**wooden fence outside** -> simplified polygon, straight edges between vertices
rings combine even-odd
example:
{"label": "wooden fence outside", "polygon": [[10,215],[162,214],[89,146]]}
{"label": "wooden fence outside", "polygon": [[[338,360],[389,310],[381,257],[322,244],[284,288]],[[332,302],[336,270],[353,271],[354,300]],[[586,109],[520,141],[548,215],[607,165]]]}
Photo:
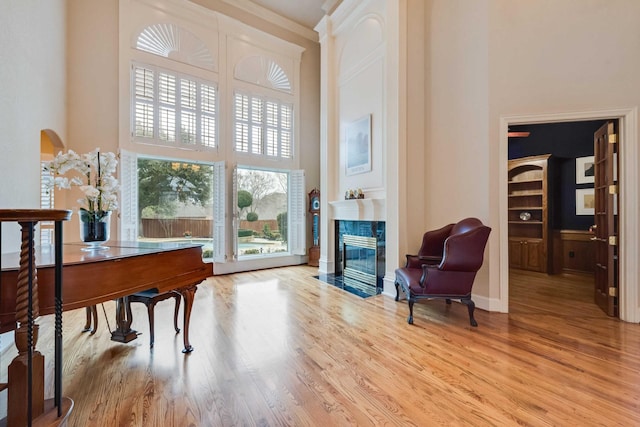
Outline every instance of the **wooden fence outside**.
{"label": "wooden fence outside", "polygon": [[184,237],[187,232],[194,238],[212,238],[213,220],[205,218],[179,218],[165,219],[143,218],[140,233],[142,237],[153,238],[173,238]]}
{"label": "wooden fence outside", "polygon": [[[140,233],[142,237],[153,238],[176,238],[185,237],[185,233],[189,233],[191,237],[198,238],[212,238],[213,219],[203,218],[178,218],[166,219],[143,218]],[[273,219],[263,220],[252,221],[240,220],[240,229],[249,229],[262,234],[265,224],[269,225],[271,232],[277,232],[279,228],[277,220]]]}

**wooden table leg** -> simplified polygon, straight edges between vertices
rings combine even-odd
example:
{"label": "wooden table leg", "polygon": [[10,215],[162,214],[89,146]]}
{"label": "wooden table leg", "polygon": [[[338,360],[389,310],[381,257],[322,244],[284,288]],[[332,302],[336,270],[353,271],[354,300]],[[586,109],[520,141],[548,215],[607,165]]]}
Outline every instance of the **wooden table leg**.
{"label": "wooden table leg", "polygon": [[8,367],[8,398],[7,421],[9,426],[20,426],[31,424],[31,420],[44,412],[44,356],[36,349],[39,325],[34,321],[39,315],[38,286],[33,238],[36,223],[29,221],[20,222],[22,239],[20,254],[20,263],[16,295],[16,317],[17,327],[14,338],[18,354]]}
{"label": "wooden table leg", "polygon": [[184,307],[184,326],[183,330],[184,348],[182,351],[184,353],[189,353],[194,350],[189,341],[189,329],[190,317],[197,287],[196,284],[192,286],[186,287],[179,290],[185,302]]}

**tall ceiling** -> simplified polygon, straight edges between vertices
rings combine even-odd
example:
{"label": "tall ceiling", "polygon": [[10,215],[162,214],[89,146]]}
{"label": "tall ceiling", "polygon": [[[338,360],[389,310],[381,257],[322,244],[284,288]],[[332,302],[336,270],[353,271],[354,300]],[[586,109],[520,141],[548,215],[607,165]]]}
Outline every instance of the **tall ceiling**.
{"label": "tall ceiling", "polygon": [[280,15],[298,23],[312,30],[324,15],[322,7],[326,0],[251,0],[251,2],[270,10]]}

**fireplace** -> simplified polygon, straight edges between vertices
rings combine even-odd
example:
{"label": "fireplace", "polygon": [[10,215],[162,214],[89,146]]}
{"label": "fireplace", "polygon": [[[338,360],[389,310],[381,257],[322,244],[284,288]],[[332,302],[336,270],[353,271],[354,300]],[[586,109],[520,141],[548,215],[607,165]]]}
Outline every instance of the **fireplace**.
{"label": "fireplace", "polygon": [[383,278],[385,270],[385,223],[381,221],[361,221],[337,220],[335,229],[336,255],[336,278],[341,277],[344,285],[355,288],[368,295],[373,295],[381,293],[383,288]]}

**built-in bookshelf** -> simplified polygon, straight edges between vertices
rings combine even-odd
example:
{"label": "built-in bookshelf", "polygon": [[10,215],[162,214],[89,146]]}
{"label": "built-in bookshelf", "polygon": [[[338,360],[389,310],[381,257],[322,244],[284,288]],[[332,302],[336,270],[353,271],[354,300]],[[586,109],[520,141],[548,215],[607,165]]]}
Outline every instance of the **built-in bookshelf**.
{"label": "built-in bookshelf", "polygon": [[510,160],[508,166],[508,218],[509,240],[509,255],[510,267],[543,272],[548,272],[549,246],[548,180],[548,166],[550,155],[533,156]]}

